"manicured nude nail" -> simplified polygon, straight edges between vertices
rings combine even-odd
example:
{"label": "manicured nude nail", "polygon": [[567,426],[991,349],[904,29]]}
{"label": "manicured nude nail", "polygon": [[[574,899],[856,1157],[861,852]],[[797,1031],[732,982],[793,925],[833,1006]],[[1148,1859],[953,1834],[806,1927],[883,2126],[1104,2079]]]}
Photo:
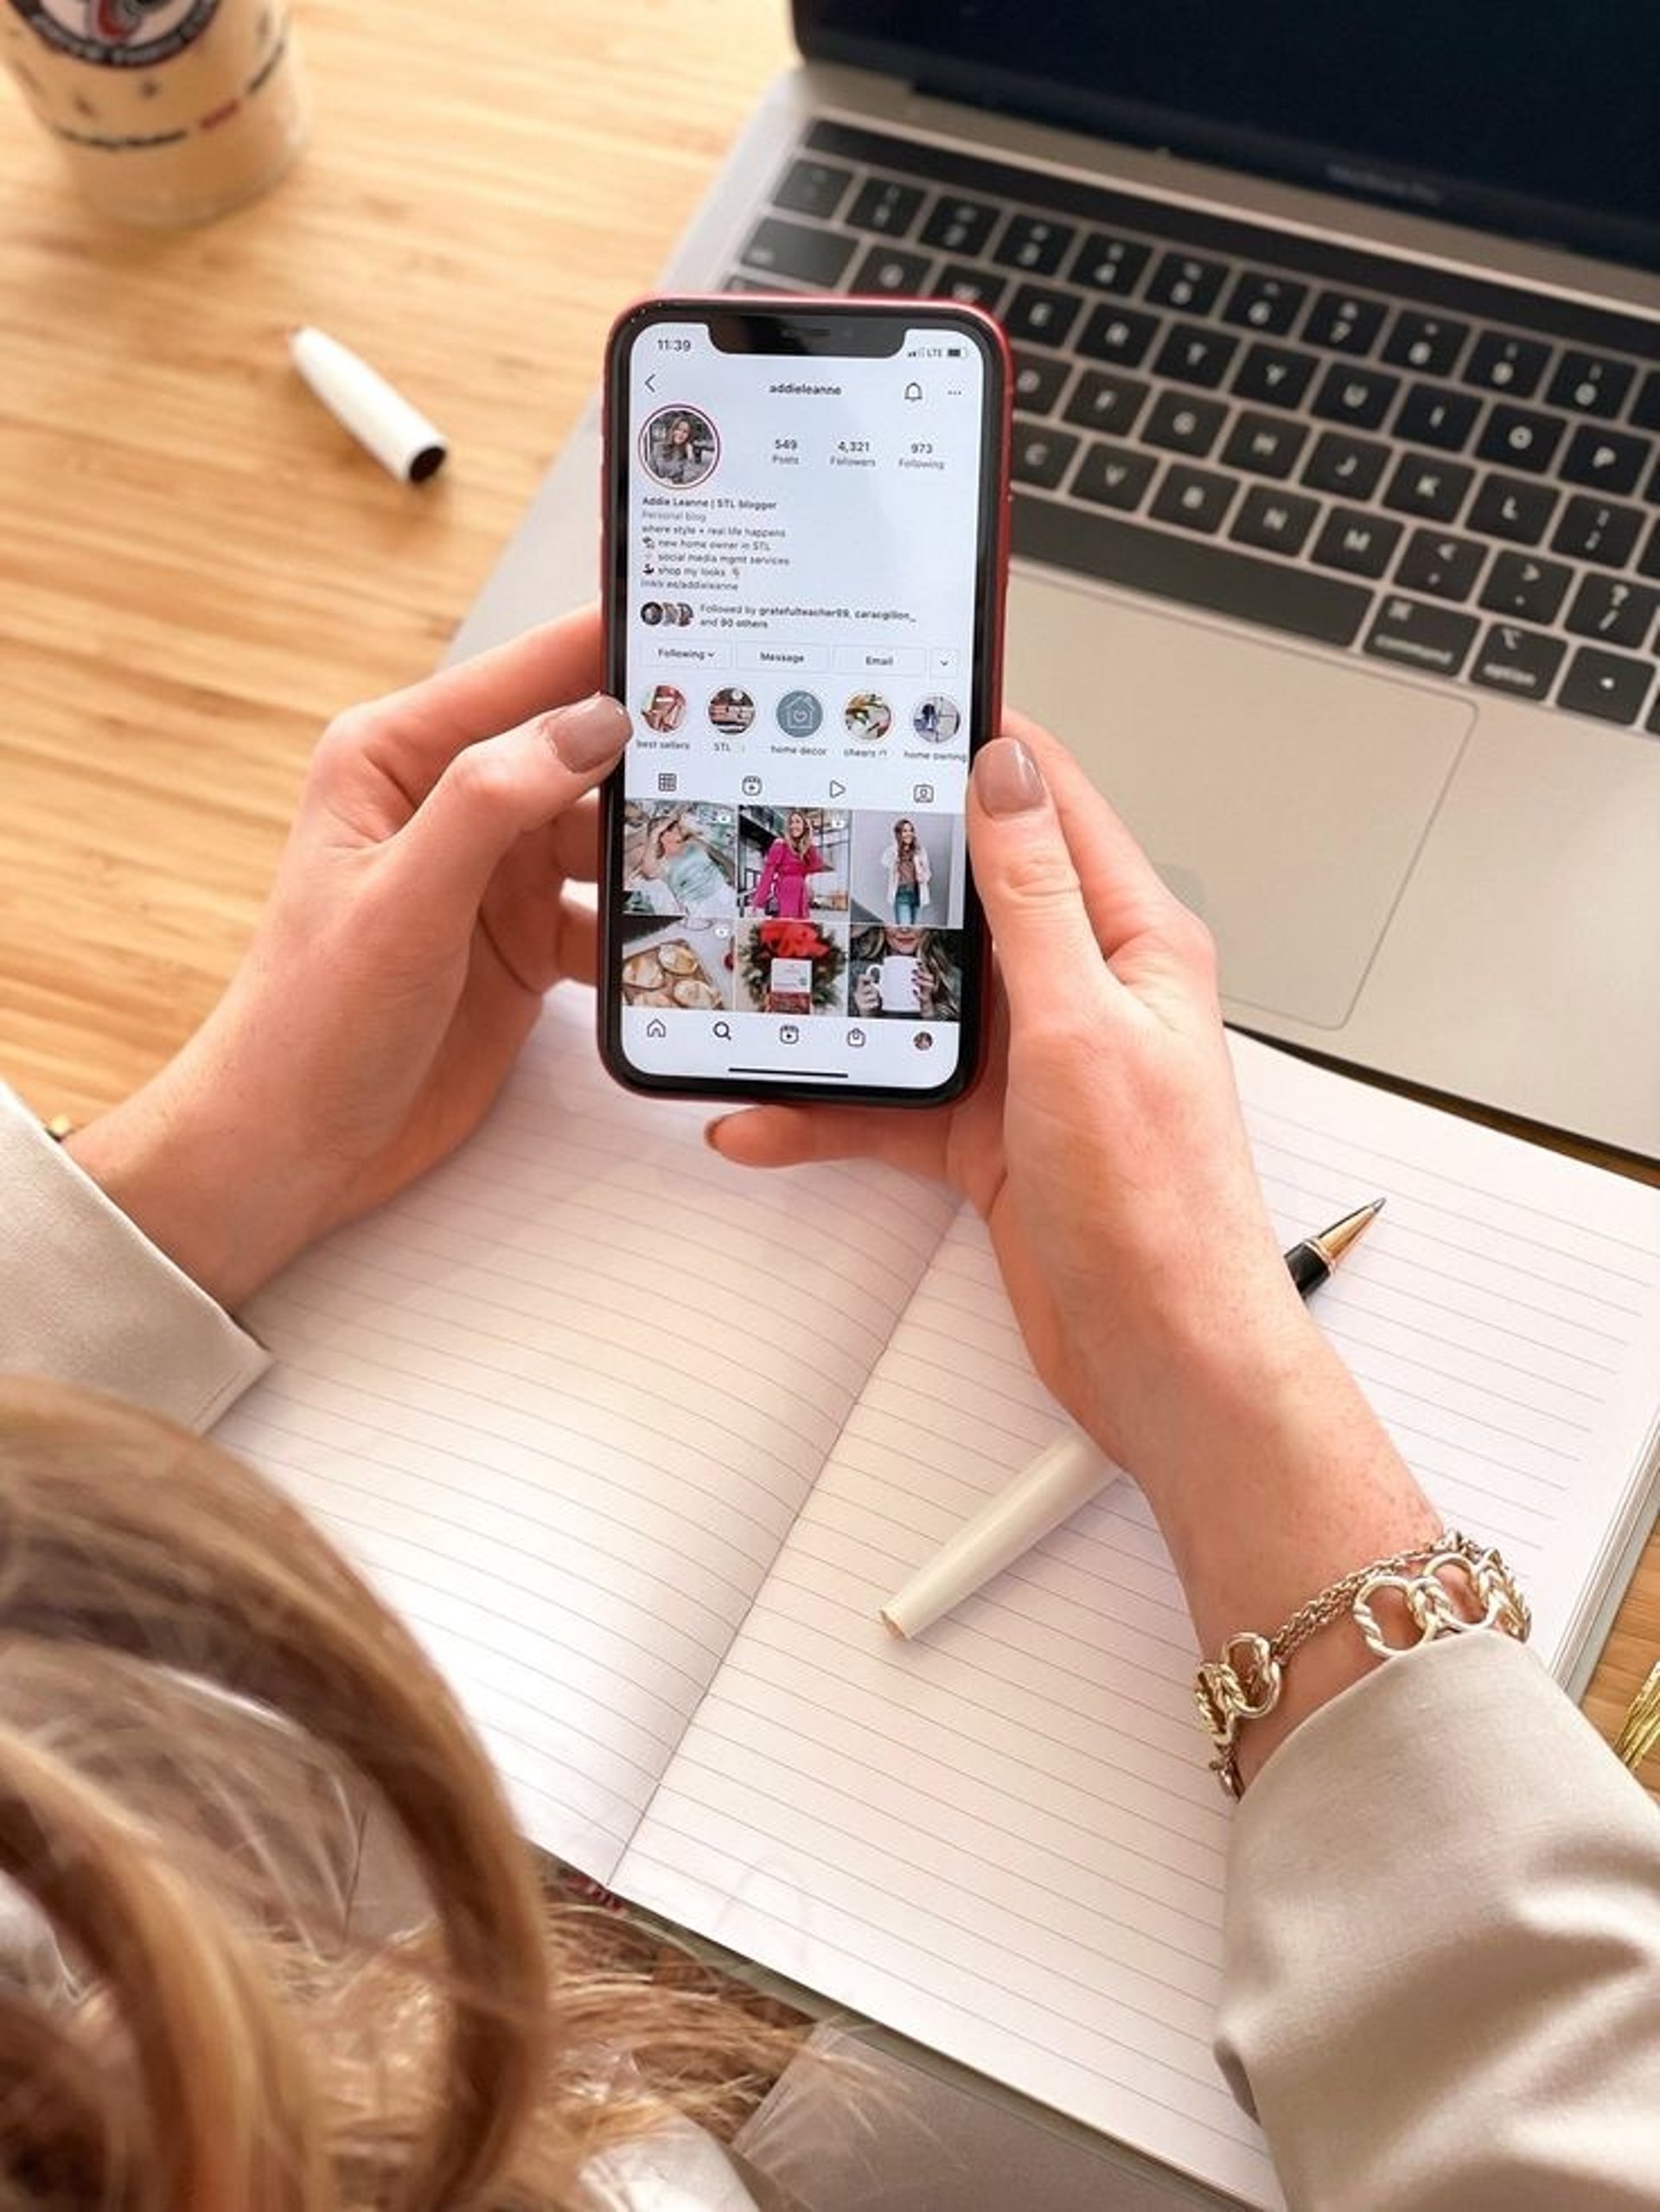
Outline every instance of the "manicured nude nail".
{"label": "manicured nude nail", "polygon": [[983,806],[993,816],[1006,816],[1041,807],[1046,796],[1044,782],[1033,756],[1018,739],[1002,736],[989,743],[977,757],[974,775],[974,787]]}
{"label": "manicured nude nail", "polygon": [[553,711],[543,718],[543,733],[564,765],[574,774],[584,775],[615,760],[629,735],[629,716],[615,698],[598,692],[571,705]]}

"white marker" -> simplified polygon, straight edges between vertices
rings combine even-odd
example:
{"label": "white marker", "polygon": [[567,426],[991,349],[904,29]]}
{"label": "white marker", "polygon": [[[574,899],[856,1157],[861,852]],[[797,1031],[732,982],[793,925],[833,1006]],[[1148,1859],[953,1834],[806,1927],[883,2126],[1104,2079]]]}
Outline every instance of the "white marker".
{"label": "white marker", "polygon": [[385,468],[404,481],[425,481],[442,466],[449,449],[444,437],[390,384],[352,351],[315,328],[299,328],[289,333],[290,351],[296,368],[319,399]]}
{"label": "white marker", "polygon": [[1069,1518],[1115,1478],[1119,1471],[1082,1432],[1074,1430],[1057,1439],[958,1530],[939,1552],[881,1610],[880,1617],[891,1629],[907,1639],[921,1634]]}

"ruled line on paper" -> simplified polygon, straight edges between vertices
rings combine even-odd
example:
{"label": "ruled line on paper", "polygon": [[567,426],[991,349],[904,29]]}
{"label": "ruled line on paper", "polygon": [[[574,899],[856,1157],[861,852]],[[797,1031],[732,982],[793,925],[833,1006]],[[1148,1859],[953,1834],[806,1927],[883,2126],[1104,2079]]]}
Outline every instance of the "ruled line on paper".
{"label": "ruled line on paper", "polygon": [[[654,1498],[615,1484],[617,1473],[657,1476],[655,1463],[613,1443],[603,1424],[583,1429],[536,1423],[533,1445],[520,1431],[484,1429],[431,1406],[412,1411],[408,1397],[371,1389],[354,1362],[346,1376],[320,1364],[306,1367],[295,1389],[285,1387],[284,1377],[303,1369],[285,1361],[260,1381],[259,1402],[262,1420],[268,1403],[282,1403],[335,1424],[348,1423],[388,1442],[388,1464],[396,1469],[418,1466],[417,1457],[429,1437],[441,1438],[444,1456],[451,1465],[488,1471],[492,1482],[512,1482],[547,1492],[550,1468],[562,1482],[583,1484],[581,1504],[587,1507],[594,1482],[610,1479],[617,1504],[605,1517],[637,1538],[649,1532],[624,1517],[623,1508],[649,1508],[662,1516],[666,1532],[686,1530],[684,1493],[719,1504],[739,1518],[740,1508],[724,1490],[711,1490],[682,1476],[680,1495]],[[750,1550],[734,1535],[717,1539],[722,1556],[741,1569],[763,1570],[771,1552],[763,1547]],[[691,1532],[689,1551],[703,1572],[716,1572],[695,1549],[708,1524],[701,1522]],[[588,1446],[607,1453],[609,1465],[597,1468],[573,1447]],[[386,1411],[384,1418],[370,1423],[355,1409],[364,1400]],[[755,1576],[739,1571],[726,1577],[733,1588],[749,1593]],[[680,1562],[688,1555],[688,1539],[682,1535],[668,1556]],[[316,1394],[320,1380],[331,1386],[326,1407]],[[422,1435],[413,1437],[399,1421],[414,1421]],[[456,1444],[456,1431],[479,1449],[463,1449]],[[562,1503],[573,1503],[568,1489],[558,1494]],[[553,1450],[551,1440],[557,1433],[560,1449]],[[513,1467],[503,1466],[503,1456],[514,1458]]]}
{"label": "ruled line on paper", "polygon": [[[876,1979],[908,1982],[919,2010],[936,2016],[927,2040],[948,2055],[963,2056],[952,2028],[973,2021],[1003,2039],[1022,2043],[1046,2062],[1077,2069],[1080,2043],[1115,2044],[1122,2066],[1112,2070],[1093,2055],[1084,2069],[1094,2092],[1105,2084],[1156,2106],[1184,2132],[1195,2127],[1255,2151],[1267,2170],[1250,2127],[1210,2064],[1209,2079],[1146,2058],[1138,2043],[1110,2033],[1095,2019],[1077,2020],[1028,1995],[1018,1983],[974,1974],[972,1992],[962,1998],[941,2000],[941,1983],[962,1973],[958,1957],[918,1941],[914,1919],[902,1934],[840,1906],[837,1918],[874,1942],[839,1944],[838,1960]],[[703,1877],[724,1916],[720,1940],[730,1944],[740,1935],[745,1949],[764,1963],[778,1956],[776,1948],[756,1936],[757,1925],[769,1921],[791,1946],[800,1928],[748,1893],[742,1868],[727,1865],[721,1878]],[[684,1857],[666,1849],[674,1840],[719,1853],[698,1829],[673,1825],[667,1803],[650,1818],[629,1848],[625,1863],[632,1890],[647,1896],[666,1895],[662,1884],[648,1884],[640,1877],[652,1863],[674,1882],[686,1880]],[[1011,2069],[1000,2060],[986,2070],[1051,2105],[1058,2103],[1050,2074]],[[1110,2133],[1119,2133],[1112,2107],[1095,2094],[1086,2114],[1070,2100],[1059,2105]],[[929,1979],[922,1981],[894,1962],[896,1948],[909,1960],[926,1963]],[[837,1974],[825,1993],[859,2005],[863,1998],[849,1995],[845,1975]],[[1023,2024],[1027,2011],[1037,2016],[1048,2036]],[[1161,2080],[1164,2094],[1146,2085],[1148,2077]],[[1209,2045],[1195,2038],[1195,2049],[1209,2056]]]}
{"label": "ruled line on paper", "polygon": [[[575,1603],[557,1626],[539,1627],[539,1639],[578,1654],[584,1646],[565,1630],[567,1619],[575,1629],[603,1626],[610,1640],[637,1653],[658,1680],[669,1672],[680,1675],[689,1694],[700,1690],[706,1670],[683,1666],[659,1646],[620,1633],[613,1618],[601,1621],[578,1610]],[[312,1509],[327,1514],[335,1525],[366,1542],[403,1545],[438,1565],[454,1563],[444,1554],[415,1542],[402,1527],[390,1528],[384,1520],[348,1512],[342,1501],[350,1498],[365,1504],[365,1494],[331,1479],[327,1487],[312,1484],[320,1501]],[[506,1601],[495,1610],[469,1600],[486,1618],[511,1622],[513,1593],[535,1595],[534,1586],[501,1574],[499,1568],[493,1572],[493,1595]],[[416,1575],[400,1561],[386,1567],[408,1586],[424,1587],[445,1597],[456,1597],[453,1587]],[[629,1686],[650,1695],[684,1718],[685,1706],[637,1678],[618,1674]],[[705,1644],[687,1634],[684,1638],[705,1662],[725,1648],[723,1643]],[[303,1475],[296,1475],[297,1486],[303,1483]],[[673,1748],[670,1740],[664,1739],[663,1749]]]}
{"label": "ruled line on paper", "polygon": [[[512,1345],[520,1342],[527,1284],[545,1298],[555,1291],[544,1276],[486,1265],[476,1259],[451,1264],[453,1273],[443,1285],[432,1283],[429,1263],[448,1255],[400,1237],[395,1246],[354,1253],[349,1267],[321,1256],[313,1279],[372,1303],[382,1284],[400,1311],[431,1311],[445,1319],[450,1302],[463,1302],[467,1323],[479,1333]],[[628,1300],[599,1297],[600,1284],[591,1270],[578,1277],[574,1268],[569,1289],[573,1303],[550,1307],[561,1343],[597,1347],[609,1358],[619,1355],[616,1329],[594,1326],[595,1316],[625,1326],[631,1339],[637,1339],[642,1322],[637,1284]],[[654,1342],[651,1355],[658,1374],[666,1383],[699,1380],[710,1355],[720,1349],[721,1318],[684,1306],[677,1314],[674,1340]],[[799,1379],[800,1393],[824,1418],[834,1418],[832,1405],[817,1403],[822,1377],[816,1368]],[[426,1269],[393,1264],[405,1258],[429,1262]],[[425,1302],[409,1300],[410,1291],[423,1293]],[[501,1316],[503,1322],[487,1326],[486,1316]],[[507,1286],[501,1290],[481,1288],[485,1283]]]}
{"label": "ruled line on paper", "polygon": [[[629,1552],[496,1496],[466,1500],[472,1511],[466,1519],[420,1502],[419,1489],[435,1488],[447,1501],[459,1495],[422,1473],[317,1436],[315,1431],[275,1420],[269,1396],[261,1412],[261,1436],[300,1444],[326,1444],[330,1458],[329,1488],[385,1507],[406,1507],[436,1527],[469,1535],[483,1534],[495,1519],[514,1521],[538,1534],[580,1544],[590,1557],[629,1584],[648,1584],[660,1606],[673,1601],[711,1616],[722,1649],[749,1598],[740,1585],[717,1568],[699,1567],[700,1573],[728,1591],[735,1603],[725,1608],[688,1584],[682,1552],[680,1574],[642,1565]],[[396,1493],[364,1481],[350,1481],[338,1471],[343,1464],[360,1464],[399,1483]],[[516,1486],[541,1499],[546,1490],[520,1476]],[[628,1525],[596,1511],[594,1516],[628,1536]],[[291,1468],[300,1463],[286,1454],[284,1463]],[[476,1458],[473,1463],[488,1473],[487,1463]]]}
{"label": "ruled line on paper", "polygon": [[[709,1731],[699,1739],[706,1751],[724,1749],[737,1756],[730,1768],[703,1756],[681,1759],[642,1826],[645,1837],[680,1807],[723,1820],[730,1817],[732,1793],[742,1794],[747,1823],[758,1843],[786,1845],[796,1861],[819,1868],[849,1889],[878,1896],[894,1919],[913,1927],[912,1915],[925,1914],[929,1949],[948,1943],[960,1959],[973,1952],[975,1974],[1006,1985],[1010,1967],[1043,1980],[1044,2007],[1076,2028],[1086,2017],[1056,2002],[1062,1996],[1099,2009],[1108,1986],[1111,2007],[1154,2033],[1137,2048],[1142,2056],[1156,2056],[1192,2081],[1209,2083],[1214,2071],[1207,2046],[1217,1986],[1214,1963],[1215,1916],[1209,1925],[1211,1954],[1172,1940],[1168,1915],[1153,1912],[1149,1928],[1085,1904],[1076,1888],[1046,1884],[1029,1866],[1017,1874],[988,1857],[977,1858],[987,1875],[1004,1875],[1004,1885],[972,1886],[966,1879],[938,1880],[924,1858],[878,1881],[859,1865],[863,1839],[859,1830],[820,1815],[809,1822],[763,1777],[781,1771],[743,1740]],[[1126,1978],[1109,1984],[1108,1974],[1078,1970],[1089,1959]],[[978,1856],[959,1845],[952,1862],[966,1865]],[[855,1919],[868,1928],[883,1924],[851,1907]],[[800,1782],[811,1783],[810,1770],[786,1767]],[[1098,1881],[1112,1872],[1111,1854],[1105,1854]],[[1205,1922],[1195,1922],[1191,1941],[1204,1937]],[[917,1843],[932,1848],[933,1835],[919,1831]]]}
{"label": "ruled line on paper", "polygon": [[[1170,1834],[1158,1849],[1130,1838],[1114,1798],[1001,1744],[997,1752],[1003,1801],[1025,1809],[1026,1801],[1017,1793],[1025,1777],[1046,1789],[1062,1788],[1078,1807],[1069,1811],[1059,1798],[1044,1807],[1045,1816],[1073,1838],[1109,1846],[1129,1894],[1210,1925],[1225,1851]],[[878,1700],[865,1696],[849,1730],[823,1733],[795,1722],[791,1737],[810,1750],[845,1756],[872,1775],[895,1771],[865,1756],[874,1745],[906,1760],[926,1759],[929,1771],[948,1786],[950,1778],[979,1780],[969,1755],[980,1739],[944,1717],[945,1697],[930,1698],[925,1717],[913,1707],[879,1716],[895,1724],[884,1727],[872,1711]],[[721,1675],[719,1711],[735,1708],[771,1725],[779,1717],[765,1694],[777,1687],[772,1678],[735,1659]],[[1196,1883],[1206,1901],[1201,1910],[1182,1906],[1166,1886],[1171,1878]],[[1101,1872],[1097,1860],[1046,1846],[1062,1862],[1084,1876]],[[1203,1871],[1191,1874],[1172,1858],[1171,1845],[1178,1842],[1204,1858]],[[919,1744],[915,1729],[899,1732],[897,1721],[925,1719],[929,1741]],[[808,1704],[808,1715],[814,1721],[839,1720],[838,1708]],[[1140,1862],[1156,1872],[1126,1879],[1122,1862]],[[951,1796],[925,1790],[923,1797],[942,1806],[954,1803]],[[845,1751],[842,1740],[854,1727],[859,1741]],[[1196,1951],[1186,1954],[1213,1965],[1208,1954]],[[983,1720],[994,1724],[997,1717],[980,1705]],[[954,1745],[963,1746],[962,1757],[946,1756]],[[743,1689],[754,1692],[754,1702],[745,1703]],[[999,1826],[998,1832],[1006,1837],[1017,1833]]]}

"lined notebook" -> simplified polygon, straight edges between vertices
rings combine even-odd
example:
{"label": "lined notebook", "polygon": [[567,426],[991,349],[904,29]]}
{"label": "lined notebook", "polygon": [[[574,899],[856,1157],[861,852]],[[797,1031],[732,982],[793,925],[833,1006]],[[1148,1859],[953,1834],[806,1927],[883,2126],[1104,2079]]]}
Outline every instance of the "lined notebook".
{"label": "lined notebook", "polygon": [[[597,1070],[585,1004],[555,998],[488,1126],[438,1174],[295,1265],[249,1313],[277,1365],[220,1427],[221,1439],[265,1466],[362,1562],[464,1695],[533,1839],[620,1892],[1252,2204],[1280,2201],[1260,2136],[1226,2093],[1211,2057],[1228,1816],[1191,1712],[1193,1641],[1170,1564],[1140,1493],[1123,1481],[921,1641],[901,1645],[878,1623],[877,1606],[962,1520],[1057,1433],[1063,1418],[1030,1369],[978,1222],[933,1189],[861,1163],[763,1176],[728,1168],[700,1142],[703,1111],[630,1100]],[[1317,1301],[1318,1314],[1448,1520],[1499,1542],[1530,1590],[1539,1652],[1570,1680],[1647,1525],[1660,1450],[1660,1193],[1236,1040],[1235,1055],[1264,1187],[1286,1245],[1378,1192],[1388,1211]]]}

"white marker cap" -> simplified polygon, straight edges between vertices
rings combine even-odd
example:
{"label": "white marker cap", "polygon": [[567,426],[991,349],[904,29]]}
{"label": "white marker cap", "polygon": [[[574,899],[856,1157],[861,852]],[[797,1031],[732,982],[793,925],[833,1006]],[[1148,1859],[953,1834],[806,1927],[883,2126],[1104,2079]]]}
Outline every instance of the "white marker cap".
{"label": "white marker cap", "polygon": [[914,1638],[974,1593],[1069,1518],[1114,1479],[1118,1470],[1081,1431],[1064,1432],[1003,1490],[994,1495],[880,1610],[880,1619],[897,1635]]}
{"label": "white marker cap", "polygon": [[404,481],[424,481],[436,473],[448,455],[448,443],[437,429],[381,376],[349,349],[316,328],[300,328],[289,334],[290,352],[296,368],[319,399],[387,470]]}

